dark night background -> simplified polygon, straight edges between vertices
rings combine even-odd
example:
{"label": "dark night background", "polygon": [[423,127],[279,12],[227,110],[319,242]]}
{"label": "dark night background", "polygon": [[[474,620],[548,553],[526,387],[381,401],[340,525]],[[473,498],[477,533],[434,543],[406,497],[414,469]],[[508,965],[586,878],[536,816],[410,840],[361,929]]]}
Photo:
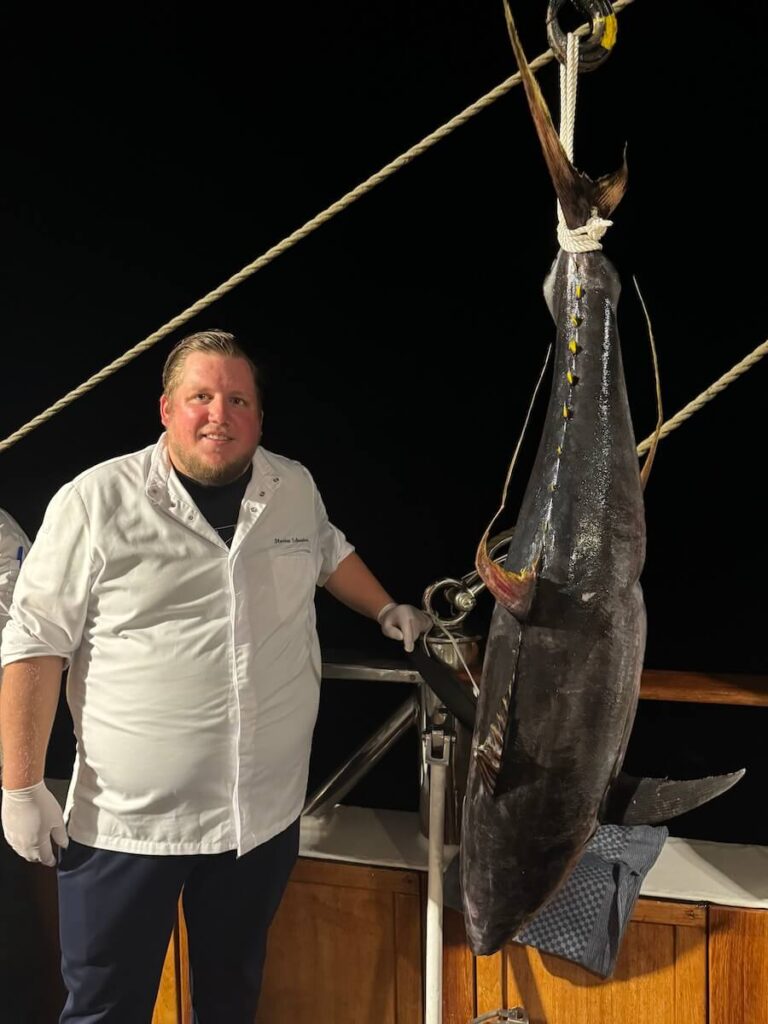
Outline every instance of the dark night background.
{"label": "dark night background", "polygon": [[[164,3],[45,12],[31,6],[6,14],[0,59],[3,91],[0,252],[4,383],[0,435],[4,437],[516,70],[499,2],[387,3],[179,6]],[[519,87],[191,323],[0,457],[0,501],[33,536],[52,492],[85,467],[155,440],[161,365],[174,339],[216,325],[240,334],[266,372],[265,446],[304,462],[315,475],[332,518],[399,600],[418,603],[425,584],[470,570],[477,540],[493,511],[552,328],[540,288],[556,249],[553,194]],[[764,59],[756,3],[741,4],[732,19],[707,7],[638,0],[619,17],[619,44],[603,69],[580,80],[575,162],[593,176],[614,169],[627,142],[631,187],[603,244],[626,282],[620,317],[626,373],[638,440],[655,424],[654,385],[645,322],[630,279],[637,275],[655,327],[667,419],[766,337],[763,244],[768,218],[763,198],[765,113],[758,77]],[[643,580],[649,617],[648,668],[765,674],[764,595],[768,550],[762,494],[766,360],[661,444],[647,493],[648,555]],[[766,711],[662,705],[642,707],[630,754],[631,768],[652,774],[708,774],[749,764],[751,782],[672,831],[768,843],[752,811],[768,775],[761,740]],[[400,687],[326,683],[313,770],[315,780],[405,696]],[[411,808],[416,794],[416,738],[396,749],[350,799]],[[395,654],[373,625],[319,597],[323,645]],[[544,1],[527,2],[515,12],[529,59],[545,50]],[[535,423],[510,495],[508,523],[512,524],[536,445]],[[539,75],[551,104],[557,101],[553,64]]]}

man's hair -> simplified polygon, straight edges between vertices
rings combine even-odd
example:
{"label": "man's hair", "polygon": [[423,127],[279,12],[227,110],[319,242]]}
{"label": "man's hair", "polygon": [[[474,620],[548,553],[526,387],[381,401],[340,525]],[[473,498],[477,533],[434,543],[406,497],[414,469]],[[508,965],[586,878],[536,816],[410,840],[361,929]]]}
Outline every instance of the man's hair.
{"label": "man's hair", "polygon": [[196,332],[180,340],[171,351],[166,360],[162,374],[163,390],[166,397],[170,397],[178,385],[183,372],[184,364],[189,353],[195,352],[243,359],[248,365],[252,373],[257,395],[261,406],[261,383],[258,367],[243,349],[232,334],[218,329]]}

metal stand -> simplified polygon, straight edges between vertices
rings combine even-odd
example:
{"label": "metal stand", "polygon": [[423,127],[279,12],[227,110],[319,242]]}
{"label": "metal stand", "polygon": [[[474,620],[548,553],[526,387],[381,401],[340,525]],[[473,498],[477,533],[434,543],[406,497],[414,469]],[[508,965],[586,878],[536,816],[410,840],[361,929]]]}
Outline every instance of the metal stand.
{"label": "metal stand", "polygon": [[[308,797],[303,813],[317,816],[330,812],[369,770],[377,763],[399,738],[415,725],[421,733],[423,747],[422,770],[429,775],[422,778],[422,796],[428,784],[428,883],[426,927],[425,992],[425,1024],[442,1024],[443,936],[443,866],[446,829],[449,843],[457,842],[460,812],[461,780],[454,776],[466,774],[469,734],[446,709],[426,685],[418,672],[392,663],[340,660],[323,663],[323,678],[362,680],[417,685],[420,689],[419,695],[413,694],[317,789]],[[473,1019],[467,1024],[529,1024],[529,1019],[522,1006],[509,1009],[500,1009]],[[422,818],[422,832],[427,819]]]}
{"label": "metal stand", "polygon": [[405,732],[418,723],[420,710],[418,697],[411,695],[337,770],[313,793],[307,798],[302,814],[314,814],[329,810],[340,801],[356,784],[384,755]]}
{"label": "metal stand", "polygon": [[445,792],[447,771],[450,764],[454,733],[443,725],[431,725],[424,731],[423,738],[425,756],[429,769],[429,826],[428,891],[426,925],[425,1006],[425,1024],[442,1024],[443,936],[443,865],[445,814]]}

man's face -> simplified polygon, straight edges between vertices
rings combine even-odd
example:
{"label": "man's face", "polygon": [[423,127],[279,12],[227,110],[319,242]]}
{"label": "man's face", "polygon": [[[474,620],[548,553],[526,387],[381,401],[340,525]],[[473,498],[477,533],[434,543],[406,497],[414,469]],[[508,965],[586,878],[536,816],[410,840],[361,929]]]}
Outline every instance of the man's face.
{"label": "man's face", "polygon": [[184,361],[179,382],[170,396],[162,395],[160,402],[161,420],[167,431],[168,448],[173,466],[202,485],[219,485],[229,483],[243,474],[252,458],[261,438],[262,415],[250,367],[244,359],[191,351]]}

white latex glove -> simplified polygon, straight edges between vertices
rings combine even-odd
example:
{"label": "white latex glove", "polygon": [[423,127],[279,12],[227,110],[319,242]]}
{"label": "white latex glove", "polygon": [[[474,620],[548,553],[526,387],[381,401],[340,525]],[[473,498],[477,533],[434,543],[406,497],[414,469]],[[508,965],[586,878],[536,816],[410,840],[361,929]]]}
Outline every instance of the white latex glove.
{"label": "white latex glove", "polygon": [[56,866],[56,860],[51,843],[51,836],[59,847],[66,848],[69,843],[61,808],[57,800],[42,781],[34,786],[10,790],[3,788],[2,811],[2,828],[7,841],[14,851],[26,860],[41,863],[47,866]]}
{"label": "white latex glove", "polygon": [[384,635],[391,639],[403,641],[406,652],[413,652],[415,640],[432,626],[432,621],[426,613],[411,605],[390,603],[382,608],[376,616]]}

